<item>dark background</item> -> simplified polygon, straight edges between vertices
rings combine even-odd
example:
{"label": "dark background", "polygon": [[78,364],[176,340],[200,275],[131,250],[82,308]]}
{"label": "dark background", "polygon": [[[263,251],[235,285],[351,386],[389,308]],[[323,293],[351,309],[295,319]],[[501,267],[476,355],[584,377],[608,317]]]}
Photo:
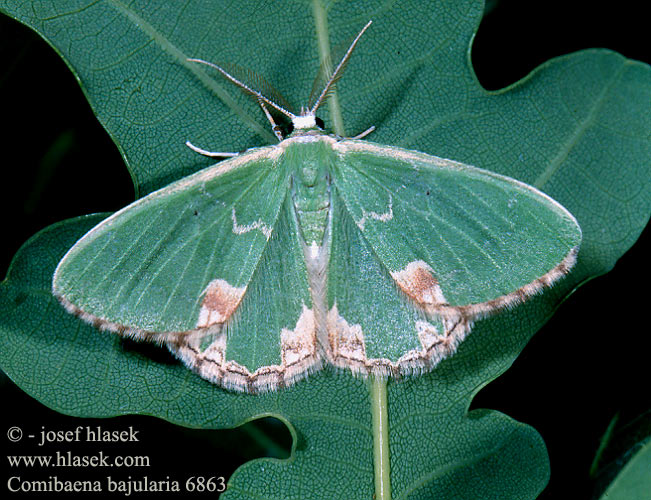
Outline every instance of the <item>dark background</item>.
{"label": "dark background", "polygon": [[[551,463],[551,481],[539,499],[591,499],[595,485],[588,472],[601,437],[613,416],[619,412],[619,423],[641,421],[634,418],[649,411],[649,371],[647,351],[641,346],[645,330],[643,316],[649,294],[649,230],[617,264],[614,271],[589,283],[571,296],[548,324],[532,340],[508,372],[481,391],[471,406],[497,409],[538,429],[547,444]],[[0,15],[0,84],[2,128],[1,206],[3,238],[0,255],[0,276],[4,275],[13,255],[27,238],[54,222],[86,213],[115,211],[133,201],[133,186],[118,151],[91,112],[72,74],[58,57],[34,32]],[[648,20],[643,2],[624,0],[601,7],[599,2],[578,0],[537,2],[506,0],[492,3],[474,42],[472,58],[480,82],[488,89],[498,89],[517,81],[547,59],[585,48],[598,47],[610,48],[630,58],[650,62]],[[31,426],[34,433],[43,425],[50,429],[73,429],[78,425],[100,425],[108,429],[124,430],[130,425],[140,431],[141,443],[110,448],[111,453],[150,455],[154,471],[130,471],[134,478],[147,474],[155,479],[184,479],[192,475],[230,475],[237,466],[248,459],[266,454],[286,456],[291,437],[280,422],[268,419],[256,427],[233,431],[201,431],[184,429],[150,417],[123,417],[106,420],[82,419],[61,415],[36,402],[0,374],[3,405],[0,441],[6,444],[4,433],[11,425]],[[36,446],[21,444],[19,453],[42,453]],[[3,486],[10,473],[2,456],[3,464]],[[266,441],[258,438],[261,428],[272,440]],[[73,453],[84,454],[83,446],[76,446]],[[25,477],[31,472],[26,469],[18,471]],[[85,450],[95,454],[97,446]]]}

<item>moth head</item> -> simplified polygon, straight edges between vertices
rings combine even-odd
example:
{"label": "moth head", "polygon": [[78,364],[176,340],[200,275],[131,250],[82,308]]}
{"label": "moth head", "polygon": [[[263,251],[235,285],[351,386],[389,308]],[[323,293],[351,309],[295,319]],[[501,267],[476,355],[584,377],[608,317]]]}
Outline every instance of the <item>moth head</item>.
{"label": "moth head", "polygon": [[299,130],[324,129],[324,123],[322,119],[316,116],[316,114],[311,110],[304,107],[301,111],[300,115],[296,115],[291,118],[293,129],[294,131]]}

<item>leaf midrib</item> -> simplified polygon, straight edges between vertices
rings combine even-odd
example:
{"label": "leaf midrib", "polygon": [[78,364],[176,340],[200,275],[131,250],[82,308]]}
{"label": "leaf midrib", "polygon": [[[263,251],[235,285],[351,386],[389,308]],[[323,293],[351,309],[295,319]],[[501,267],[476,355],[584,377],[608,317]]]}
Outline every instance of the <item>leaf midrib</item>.
{"label": "leaf midrib", "polygon": [[536,179],[532,184],[536,188],[541,189],[561,167],[574,147],[587,131],[595,122],[597,113],[602,107],[605,101],[607,95],[614,85],[619,79],[626,66],[626,61],[618,71],[614,73],[595,100],[590,110],[583,119],[577,122],[578,125],[573,132],[562,145],[556,155],[542,173]]}

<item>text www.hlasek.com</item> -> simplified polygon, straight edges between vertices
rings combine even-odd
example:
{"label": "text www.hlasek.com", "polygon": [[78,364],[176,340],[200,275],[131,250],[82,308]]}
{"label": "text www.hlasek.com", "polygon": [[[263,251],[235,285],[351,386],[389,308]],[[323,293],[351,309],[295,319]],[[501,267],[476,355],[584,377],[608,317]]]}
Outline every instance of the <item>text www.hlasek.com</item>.
{"label": "text www.hlasek.com", "polygon": [[94,455],[77,455],[73,454],[69,451],[64,453],[58,451],[53,455],[29,455],[7,456],[10,467],[150,467],[149,456],[123,456],[119,455],[113,457],[106,455],[101,451]]}

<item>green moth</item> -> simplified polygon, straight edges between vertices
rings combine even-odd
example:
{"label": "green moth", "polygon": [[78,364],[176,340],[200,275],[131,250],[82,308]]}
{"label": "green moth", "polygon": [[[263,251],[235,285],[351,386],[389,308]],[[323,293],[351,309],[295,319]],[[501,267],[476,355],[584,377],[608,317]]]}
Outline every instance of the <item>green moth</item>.
{"label": "green moth", "polygon": [[[131,204],[100,223],[76,243],[59,263],[53,278],[53,292],[67,310],[101,329],[136,339],[164,344],[200,376],[229,389],[255,393],[288,386],[328,364],[366,377],[425,373],[453,353],[470,331],[475,320],[520,303],[566,275],[575,262],[582,234],[576,220],[566,209],[545,194],[522,182],[454,161],[414,151],[328,135],[317,125],[316,110],[325,101],[369,23],[358,35],[334,71],[325,72],[323,88],[309,107],[297,115],[214,64],[207,63],[256,99],[278,135],[279,144],[251,149],[178,181]],[[292,119],[293,132],[284,138],[271,113],[281,113]],[[205,151],[188,143],[192,149],[206,155],[223,156]]]}

